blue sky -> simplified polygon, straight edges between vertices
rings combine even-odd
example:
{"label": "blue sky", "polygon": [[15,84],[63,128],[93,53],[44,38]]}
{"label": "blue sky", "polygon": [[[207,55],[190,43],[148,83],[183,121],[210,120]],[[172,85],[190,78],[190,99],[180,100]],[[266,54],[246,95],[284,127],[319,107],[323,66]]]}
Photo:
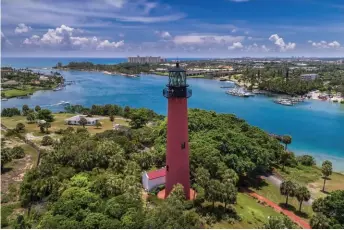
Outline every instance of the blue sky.
{"label": "blue sky", "polygon": [[2,0],[1,13],[1,48],[3,56],[52,56],[125,57],[131,55],[157,55],[165,57],[232,57],[253,56],[257,57],[278,56],[284,57],[289,56],[344,56],[344,0],[188,0],[58,0]]}

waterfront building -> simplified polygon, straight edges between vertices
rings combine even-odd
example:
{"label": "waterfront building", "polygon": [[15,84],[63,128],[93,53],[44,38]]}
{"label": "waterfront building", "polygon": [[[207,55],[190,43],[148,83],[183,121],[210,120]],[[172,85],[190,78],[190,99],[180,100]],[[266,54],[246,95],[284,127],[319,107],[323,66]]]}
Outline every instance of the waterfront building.
{"label": "waterfront building", "polygon": [[77,115],[70,118],[66,119],[65,120],[65,124],[72,125],[80,125],[80,120],[83,116],[87,121],[87,124],[85,125],[89,126],[93,126],[96,125],[96,122],[101,120],[99,119],[101,118],[88,117],[85,115]]}
{"label": "waterfront building", "polygon": [[171,192],[175,185],[180,184],[183,186],[186,199],[191,199],[195,197],[195,193],[190,187],[189,153],[188,132],[188,112],[187,99],[192,96],[192,91],[188,87],[186,80],[186,71],[180,67],[177,61],[175,68],[172,68],[169,72],[169,81],[166,88],[163,91],[163,96],[168,99],[167,135],[166,172],[166,182],[165,189],[158,193],[158,198],[166,198]]}
{"label": "waterfront building", "polygon": [[157,57],[154,57],[150,56],[142,57],[139,56],[135,57],[128,57],[128,62],[131,63],[137,63],[141,64],[150,63],[162,63],[166,62],[166,59],[159,57],[161,56]]}

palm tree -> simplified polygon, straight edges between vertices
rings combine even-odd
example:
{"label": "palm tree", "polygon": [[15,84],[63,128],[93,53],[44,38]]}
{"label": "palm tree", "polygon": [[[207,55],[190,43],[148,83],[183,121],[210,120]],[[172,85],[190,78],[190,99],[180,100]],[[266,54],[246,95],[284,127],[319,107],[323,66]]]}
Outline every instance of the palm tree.
{"label": "palm tree", "polygon": [[280,192],[281,194],[286,196],[286,200],[285,204],[288,205],[288,199],[289,197],[293,197],[295,194],[296,187],[294,183],[292,181],[288,180],[287,181],[283,181],[280,186]]}
{"label": "palm tree", "polygon": [[302,202],[305,201],[307,202],[310,198],[311,196],[309,190],[304,186],[300,187],[298,187],[295,193],[295,195],[300,204],[299,206],[299,210],[301,213]]}
{"label": "palm tree", "polygon": [[325,185],[326,181],[328,178],[332,173],[332,162],[327,160],[325,160],[322,164],[322,172],[324,180],[324,182],[322,191],[324,192],[325,190]]}
{"label": "palm tree", "polygon": [[289,135],[285,135],[282,137],[282,141],[285,145],[285,150],[287,150],[287,146],[289,143],[290,145],[292,141],[292,137]]}

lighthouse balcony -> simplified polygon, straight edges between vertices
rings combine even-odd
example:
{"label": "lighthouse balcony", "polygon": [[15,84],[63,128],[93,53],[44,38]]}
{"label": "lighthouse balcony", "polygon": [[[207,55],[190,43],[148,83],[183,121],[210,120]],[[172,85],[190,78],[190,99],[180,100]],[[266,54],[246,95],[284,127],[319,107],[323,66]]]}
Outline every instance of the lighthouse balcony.
{"label": "lighthouse balcony", "polygon": [[167,98],[188,98],[192,96],[192,90],[185,87],[168,87],[164,89],[163,90],[163,96]]}

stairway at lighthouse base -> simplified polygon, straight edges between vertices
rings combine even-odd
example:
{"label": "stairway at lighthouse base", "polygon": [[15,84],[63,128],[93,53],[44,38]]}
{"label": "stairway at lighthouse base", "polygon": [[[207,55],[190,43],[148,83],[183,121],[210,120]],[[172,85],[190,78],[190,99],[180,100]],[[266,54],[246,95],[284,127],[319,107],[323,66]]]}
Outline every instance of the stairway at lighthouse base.
{"label": "stairway at lighthouse base", "polygon": [[[157,196],[159,199],[163,199],[167,198],[165,193],[165,189],[161,190],[160,192],[158,192]],[[188,200],[194,200],[196,198],[197,194],[193,189],[190,189],[190,193],[189,193],[190,195],[190,199]]]}

